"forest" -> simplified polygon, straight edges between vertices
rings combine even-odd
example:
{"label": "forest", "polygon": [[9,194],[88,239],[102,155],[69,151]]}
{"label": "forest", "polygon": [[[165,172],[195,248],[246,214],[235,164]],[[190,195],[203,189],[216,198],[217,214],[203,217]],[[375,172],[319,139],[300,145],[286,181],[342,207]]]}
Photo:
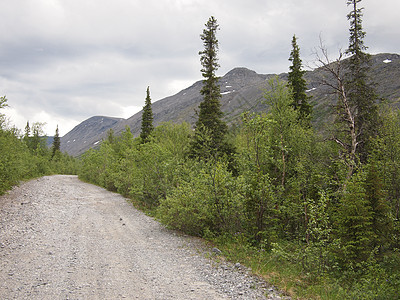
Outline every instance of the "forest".
{"label": "forest", "polygon": [[219,99],[221,95],[216,72],[218,68],[218,42],[216,35],[219,27],[215,18],[210,17],[201,36],[205,49],[199,53],[204,81],[201,93],[204,99],[199,108],[196,125],[167,123],[153,128],[150,91],[147,87],[140,137],[134,137],[128,128],[118,137],[111,130],[99,148],[89,150],[78,160],[44,147],[34,141],[38,134],[20,136],[2,123],[0,134],[1,151],[0,155],[1,193],[20,180],[51,173],[78,173],[81,179],[131,198],[133,203],[171,228],[206,239],[218,247],[226,258],[247,265],[256,273],[296,298],[337,299],[400,299],[400,110],[388,104],[375,93],[373,79],[367,77],[369,55],[363,41],[362,14],[363,8],[359,7],[360,0],[349,0],[349,48],[334,61],[330,61],[325,48],[321,45],[316,61],[326,74],[325,84],[336,94],[336,101],[329,117],[332,121],[317,130],[313,120],[312,107],[309,103],[296,35],[292,40],[293,51],[288,55],[291,63],[288,81],[270,80],[265,87],[264,100],[269,110],[255,114],[245,113],[237,126],[229,127],[222,120]]}

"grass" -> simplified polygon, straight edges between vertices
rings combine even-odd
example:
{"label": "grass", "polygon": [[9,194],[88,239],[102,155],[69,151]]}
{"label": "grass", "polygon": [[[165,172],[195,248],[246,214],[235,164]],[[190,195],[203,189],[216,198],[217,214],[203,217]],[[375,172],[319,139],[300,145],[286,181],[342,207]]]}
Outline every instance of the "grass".
{"label": "grass", "polygon": [[391,293],[391,296],[386,297],[384,289],[382,287],[384,280],[381,278],[377,279],[378,284],[376,286],[371,282],[375,279],[374,270],[359,278],[355,284],[345,284],[344,278],[338,279],[332,274],[327,273],[320,275],[313,273],[305,273],[299,262],[291,261],[285,259],[281,259],[272,251],[265,251],[248,245],[246,241],[240,239],[216,238],[213,241],[227,259],[234,263],[238,262],[250,268],[255,275],[259,276],[269,283],[275,286],[293,299],[318,299],[325,300],[338,299],[400,299],[400,293],[397,298],[395,294]]}
{"label": "grass", "polygon": [[259,276],[271,284],[277,287],[285,293],[295,299],[307,298],[312,299],[312,294],[301,295],[300,290],[305,288],[305,282],[300,270],[297,266],[286,264],[278,263],[270,253],[248,246],[247,242],[220,240],[222,239],[215,239],[215,244],[222,252],[227,259],[233,262],[238,262],[250,268],[255,275]]}

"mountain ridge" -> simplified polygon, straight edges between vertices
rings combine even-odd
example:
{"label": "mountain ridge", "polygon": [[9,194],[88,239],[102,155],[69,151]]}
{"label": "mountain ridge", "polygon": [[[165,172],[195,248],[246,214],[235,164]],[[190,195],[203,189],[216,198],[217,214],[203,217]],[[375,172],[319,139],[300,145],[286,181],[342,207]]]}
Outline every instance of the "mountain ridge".
{"label": "mountain ridge", "polygon": [[[268,80],[277,76],[281,80],[287,80],[288,73],[274,74],[260,74],[244,67],[238,67],[231,70],[221,77],[219,81],[221,88],[221,109],[224,113],[224,120],[229,124],[239,123],[241,114],[245,111],[260,112],[269,109],[263,100],[264,91],[267,86]],[[127,119],[102,116],[89,117],[61,138],[61,150],[75,156],[79,156],[87,150],[98,146],[101,140],[105,138],[108,130],[112,129],[117,136],[128,126],[134,135],[138,136],[140,132],[142,110]],[[177,123],[186,122],[192,124],[196,122],[195,112],[202,99],[200,92],[202,85],[201,79],[190,86],[175,94],[153,102],[152,107],[155,126],[170,121]],[[377,93],[396,106],[400,106],[400,54],[383,53],[371,56],[371,76],[377,84]],[[305,72],[305,77],[309,89],[308,94],[312,97],[310,101],[314,108],[314,117],[318,123],[327,113],[334,98],[326,87],[322,85],[323,73],[321,69]]]}

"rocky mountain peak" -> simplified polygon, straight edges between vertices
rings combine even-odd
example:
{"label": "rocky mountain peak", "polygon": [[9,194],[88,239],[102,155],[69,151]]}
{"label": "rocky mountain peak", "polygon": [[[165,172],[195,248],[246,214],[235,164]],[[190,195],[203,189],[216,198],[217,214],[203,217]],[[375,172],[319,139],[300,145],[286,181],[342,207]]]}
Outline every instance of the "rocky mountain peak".
{"label": "rocky mountain peak", "polygon": [[259,74],[252,70],[242,67],[237,67],[239,68],[235,68],[228,72],[225,76],[221,77],[220,82],[221,87],[223,87],[227,85],[236,85],[236,87],[243,87],[250,84],[250,85],[264,80],[266,76],[264,75]]}

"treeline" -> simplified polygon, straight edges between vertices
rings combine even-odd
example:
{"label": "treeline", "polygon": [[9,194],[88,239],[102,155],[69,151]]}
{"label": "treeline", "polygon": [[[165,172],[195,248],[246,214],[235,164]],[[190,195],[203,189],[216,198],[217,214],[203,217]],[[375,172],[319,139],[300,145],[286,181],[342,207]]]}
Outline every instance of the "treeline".
{"label": "treeline", "polygon": [[[21,181],[45,175],[56,174],[77,174],[79,163],[76,159],[66,154],[59,151],[59,145],[55,137],[56,142],[50,150],[47,146],[47,138],[43,137],[42,124],[38,123],[32,124],[32,129],[28,122],[23,135],[17,128],[10,126],[4,114],[0,114],[0,195]],[[0,109],[7,106],[7,99],[4,97],[0,97]]]}

